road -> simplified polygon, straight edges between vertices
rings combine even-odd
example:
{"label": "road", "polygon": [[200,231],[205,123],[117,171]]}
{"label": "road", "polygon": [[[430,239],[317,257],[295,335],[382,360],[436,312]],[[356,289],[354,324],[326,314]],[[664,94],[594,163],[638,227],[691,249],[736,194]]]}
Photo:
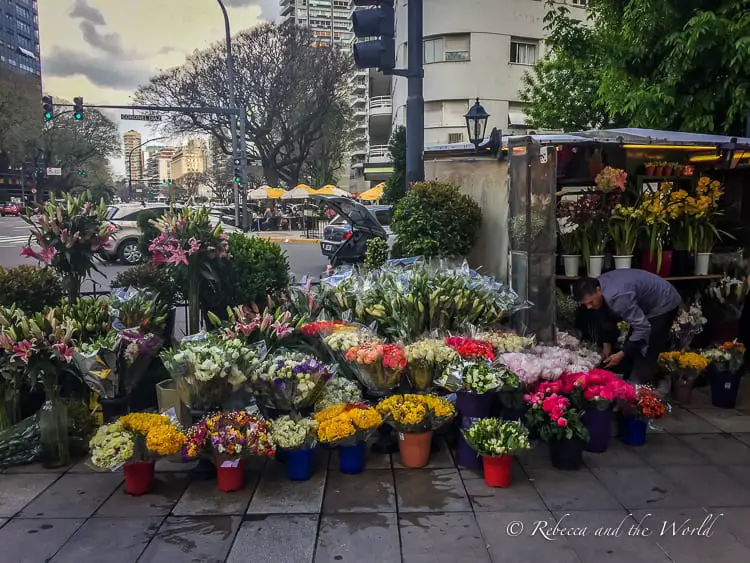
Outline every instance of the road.
{"label": "road", "polygon": [[[35,260],[20,256],[20,251],[27,243],[29,232],[29,227],[22,219],[13,217],[0,217],[0,266],[8,267],[24,264],[35,264]],[[327,262],[322,255],[318,244],[304,243],[280,243],[288,255],[291,271],[298,281],[304,276],[310,276],[316,278],[325,270]],[[100,266],[101,273],[92,272],[92,281],[87,282],[83,287],[83,291],[92,291],[94,282],[101,290],[101,286],[109,287],[110,281],[120,272],[129,268],[118,263],[112,264],[106,263]]]}

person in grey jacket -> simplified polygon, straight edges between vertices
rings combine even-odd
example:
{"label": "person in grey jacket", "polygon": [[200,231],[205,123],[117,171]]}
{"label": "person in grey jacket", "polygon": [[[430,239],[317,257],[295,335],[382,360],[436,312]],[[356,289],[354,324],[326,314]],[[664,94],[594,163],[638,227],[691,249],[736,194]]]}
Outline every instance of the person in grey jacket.
{"label": "person in grey jacket", "polygon": [[604,366],[610,368],[620,365],[627,379],[634,372],[641,383],[652,383],[657,370],[659,353],[668,350],[670,331],[682,300],[674,286],[659,276],[641,269],[621,269],[608,272],[597,278],[586,278],[580,281],[574,289],[575,298],[586,308],[596,310],[607,307],[615,317],[629,324],[630,332],[622,350],[615,353],[608,352],[605,345],[605,355]]}

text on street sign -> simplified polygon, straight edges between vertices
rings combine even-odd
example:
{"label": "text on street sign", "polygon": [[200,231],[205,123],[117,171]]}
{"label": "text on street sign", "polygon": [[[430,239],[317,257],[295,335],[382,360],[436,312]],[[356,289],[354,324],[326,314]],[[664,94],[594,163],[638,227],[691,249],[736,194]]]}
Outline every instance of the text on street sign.
{"label": "text on street sign", "polygon": [[121,119],[125,120],[146,121],[153,122],[162,121],[162,115],[145,114],[121,114]]}

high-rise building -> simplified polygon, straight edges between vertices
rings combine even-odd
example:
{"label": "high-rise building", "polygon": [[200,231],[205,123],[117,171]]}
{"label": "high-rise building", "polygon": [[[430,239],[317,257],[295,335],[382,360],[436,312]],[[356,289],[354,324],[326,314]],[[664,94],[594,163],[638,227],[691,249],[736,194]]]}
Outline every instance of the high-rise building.
{"label": "high-rise building", "polygon": [[173,179],[171,171],[171,161],[176,150],[172,147],[154,145],[146,147],[145,174],[145,179],[149,186],[154,187],[167,184]]}
{"label": "high-rise building", "polygon": [[143,152],[141,151],[142,139],[141,133],[134,130],[130,130],[123,135],[124,158],[128,180],[132,183],[143,181]]}
{"label": "high-rise building", "polygon": [[0,66],[31,75],[35,76],[41,87],[41,74],[38,11],[37,0],[7,0],[0,3],[0,56]]}
{"label": "high-rise building", "polygon": [[327,45],[333,42],[349,46],[352,38],[350,17],[351,11],[350,0],[280,0],[282,21],[293,21],[302,26],[309,27],[317,45]]}
{"label": "high-rise building", "polygon": [[209,155],[206,141],[202,139],[190,139],[185,145],[176,149],[171,160],[171,172],[173,180],[178,181],[185,175],[193,173],[205,173],[208,168]]}

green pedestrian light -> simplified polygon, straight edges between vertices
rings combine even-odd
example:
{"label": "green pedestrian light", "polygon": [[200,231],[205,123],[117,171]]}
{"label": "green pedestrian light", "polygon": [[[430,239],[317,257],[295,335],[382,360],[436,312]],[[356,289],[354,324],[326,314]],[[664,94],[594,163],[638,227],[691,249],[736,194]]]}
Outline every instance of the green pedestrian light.
{"label": "green pedestrian light", "polygon": [[83,119],[83,97],[74,97],[74,119],[79,121]]}

